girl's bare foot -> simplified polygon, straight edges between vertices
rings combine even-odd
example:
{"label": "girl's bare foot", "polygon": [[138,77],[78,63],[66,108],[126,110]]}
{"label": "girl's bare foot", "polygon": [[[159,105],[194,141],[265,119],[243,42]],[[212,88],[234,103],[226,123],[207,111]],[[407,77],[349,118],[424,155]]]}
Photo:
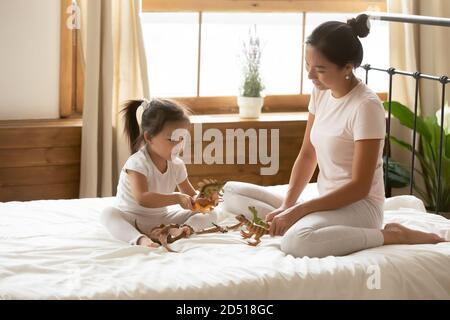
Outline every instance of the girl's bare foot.
{"label": "girl's bare foot", "polygon": [[154,242],[149,238],[145,236],[143,236],[139,238],[137,242],[138,245],[146,246],[152,248],[156,248],[160,246],[159,244]]}
{"label": "girl's bare foot", "polygon": [[382,230],[384,236],[385,242],[384,244],[435,244],[441,242],[447,241],[436,234],[432,233],[428,233],[416,230],[410,229],[400,224],[396,223],[390,223],[385,226],[384,230]]}
{"label": "girl's bare foot", "polygon": [[182,227],[185,232],[186,235],[189,236],[193,233],[192,229],[188,226],[184,226]]}
{"label": "girl's bare foot", "polygon": [[188,238],[192,233],[192,231],[190,227],[188,226],[183,226],[179,228],[173,228],[169,230],[170,235],[174,238],[180,236],[184,231],[184,233]]}

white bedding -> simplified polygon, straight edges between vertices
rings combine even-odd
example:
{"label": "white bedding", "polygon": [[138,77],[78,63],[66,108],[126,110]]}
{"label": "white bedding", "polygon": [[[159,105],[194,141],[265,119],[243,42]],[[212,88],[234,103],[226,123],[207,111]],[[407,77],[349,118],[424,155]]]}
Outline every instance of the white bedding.
{"label": "white bedding", "polygon": [[[111,203],[112,198],[95,198],[91,199],[0,203],[0,299],[291,299],[450,299],[450,242],[433,245],[390,245],[366,250],[343,257],[309,258],[294,258],[279,251],[279,238],[263,237],[259,247],[249,247],[240,237],[239,232],[195,236],[172,244],[172,248],[181,253],[168,253],[163,248],[153,249],[137,246],[133,247],[112,238],[99,222],[99,215],[102,208]],[[450,221],[440,216],[425,213],[421,201],[413,197],[404,196],[388,199],[386,204],[385,223],[398,222],[414,228],[436,232],[450,241]],[[316,196],[316,186],[311,183],[301,197],[307,199]],[[220,215],[220,224],[231,224],[235,222],[233,217],[222,211]],[[286,186],[269,187],[274,192],[285,193]]]}

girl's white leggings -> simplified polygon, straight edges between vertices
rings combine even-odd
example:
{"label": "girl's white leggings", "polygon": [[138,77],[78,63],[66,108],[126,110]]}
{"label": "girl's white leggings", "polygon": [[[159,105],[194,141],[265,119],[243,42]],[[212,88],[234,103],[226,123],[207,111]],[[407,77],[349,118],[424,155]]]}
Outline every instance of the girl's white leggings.
{"label": "girl's white leggings", "polygon": [[[281,250],[296,257],[306,256],[311,257],[340,256],[369,248],[383,245],[384,239],[381,230],[383,219],[383,207],[374,203],[367,199],[364,199],[339,209],[312,213],[300,219],[284,234],[281,240]],[[228,182],[224,187],[223,203],[225,210],[234,214],[244,214],[251,218],[248,206],[255,206],[259,216],[263,218],[282,204],[283,197],[272,193],[260,186],[241,182]]]}
{"label": "girl's white leggings", "polygon": [[101,222],[116,239],[135,245],[138,239],[144,235],[135,228],[135,223],[137,223],[138,228],[145,233],[147,233],[153,228],[162,224],[186,224],[191,226],[196,231],[207,228],[212,227],[212,223],[217,223],[217,213],[213,211],[213,212],[206,214],[198,214],[192,215],[191,211],[182,209],[173,209],[169,206],[169,212],[165,213],[148,215],[140,215],[124,212],[114,207],[106,207],[101,214]]}

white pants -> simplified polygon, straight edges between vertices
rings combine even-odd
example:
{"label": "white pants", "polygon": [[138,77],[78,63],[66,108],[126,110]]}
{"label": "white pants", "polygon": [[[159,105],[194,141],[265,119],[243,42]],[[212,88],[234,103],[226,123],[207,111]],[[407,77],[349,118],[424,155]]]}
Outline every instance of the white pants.
{"label": "white pants", "polygon": [[[310,257],[341,256],[365,249],[383,245],[384,239],[381,230],[383,219],[383,207],[376,204],[367,199],[363,199],[352,204],[335,210],[315,212],[303,217],[290,227],[281,240],[281,250],[296,257],[306,256]],[[283,198],[278,195],[274,195],[261,186],[239,182],[228,182],[224,187],[224,209],[234,214],[245,214],[250,217],[248,206],[255,206],[258,211],[258,215],[262,218],[282,204]]]}
{"label": "white pants", "polygon": [[135,223],[137,223],[138,228],[145,233],[158,226],[161,224],[186,224],[190,226],[196,231],[213,226],[212,223],[217,223],[217,213],[213,211],[213,212],[206,214],[198,214],[192,215],[190,210],[178,209],[174,210],[170,210],[166,213],[147,215],[149,216],[140,215],[124,212],[114,207],[106,207],[101,214],[101,222],[115,238],[129,243],[135,245],[137,241],[143,234],[135,228]]}

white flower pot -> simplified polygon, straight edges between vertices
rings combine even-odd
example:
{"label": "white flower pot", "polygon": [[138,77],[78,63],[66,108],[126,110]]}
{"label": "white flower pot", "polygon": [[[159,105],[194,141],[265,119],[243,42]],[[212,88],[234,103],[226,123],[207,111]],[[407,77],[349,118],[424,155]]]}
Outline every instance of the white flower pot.
{"label": "white flower pot", "polygon": [[261,110],[263,106],[264,102],[264,97],[250,97],[238,96],[237,99],[237,104],[239,108],[239,116],[242,118],[247,118],[252,119],[259,118],[261,114]]}

